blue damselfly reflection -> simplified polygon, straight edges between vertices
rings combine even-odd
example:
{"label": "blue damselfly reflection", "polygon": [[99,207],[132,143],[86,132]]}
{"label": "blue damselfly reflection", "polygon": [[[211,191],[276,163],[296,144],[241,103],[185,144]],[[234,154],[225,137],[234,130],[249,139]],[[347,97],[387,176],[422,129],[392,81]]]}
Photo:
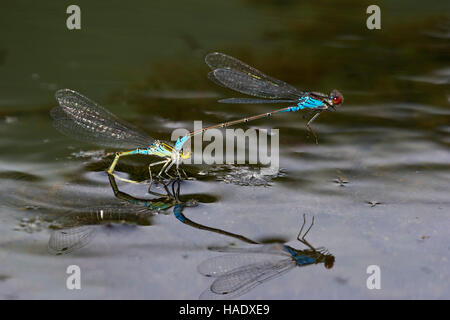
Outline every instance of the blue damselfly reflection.
{"label": "blue damselfly reflection", "polygon": [[207,260],[201,263],[198,267],[198,271],[205,276],[215,278],[210,287],[201,294],[200,299],[228,299],[237,297],[251,290],[257,286],[269,280],[280,276],[297,266],[302,267],[314,264],[323,263],[328,270],[333,267],[335,259],[324,247],[315,248],[305,239],[314,224],[314,216],[309,227],[302,235],[306,222],[306,218],[303,214],[303,224],[297,237],[298,241],[307,247],[306,249],[296,249],[288,245],[279,243],[269,244],[259,244],[246,248],[237,248],[233,247],[221,248],[213,248],[212,250],[219,252],[225,252],[230,254],[215,257]]}

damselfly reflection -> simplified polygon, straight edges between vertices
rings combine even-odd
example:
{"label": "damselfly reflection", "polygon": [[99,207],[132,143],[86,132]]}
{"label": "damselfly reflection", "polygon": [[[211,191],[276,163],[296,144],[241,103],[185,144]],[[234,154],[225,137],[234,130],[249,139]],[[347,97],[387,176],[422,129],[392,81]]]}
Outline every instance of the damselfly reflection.
{"label": "damselfly reflection", "polygon": [[155,215],[163,212],[177,204],[177,198],[172,194],[167,186],[165,186],[166,194],[160,194],[160,198],[148,199],[138,199],[119,191],[113,176],[109,175],[112,188],[116,197],[121,200],[118,204],[99,205],[97,206],[74,209],[55,221],[50,227],[52,229],[50,239],[48,245],[49,252],[59,255],[69,253],[82,248],[89,244],[94,237],[99,226],[103,225],[122,224],[147,226],[151,224],[150,218]]}
{"label": "damselfly reflection", "polygon": [[150,225],[150,216],[148,211],[144,208],[130,208],[130,206],[121,206],[120,204],[113,206],[105,206],[81,208],[70,212],[50,225],[52,230],[48,245],[49,252],[57,255],[70,253],[74,251],[82,248],[89,244],[96,234],[97,226],[118,223],[123,223],[139,225]]}
{"label": "damselfly reflection", "polygon": [[307,247],[307,249],[299,250],[287,245],[278,243],[274,244],[260,244],[245,248],[232,248],[234,247],[212,249],[215,251],[231,253],[209,259],[201,263],[198,267],[198,271],[205,276],[215,278],[210,287],[201,294],[200,299],[228,299],[237,297],[251,290],[257,286],[269,280],[280,276],[297,266],[302,267],[314,264],[323,263],[328,270],[333,267],[335,259],[324,247],[314,248],[305,238],[308,233],[311,229],[314,223],[314,217],[311,224],[304,234],[302,234],[306,221],[305,214],[303,224],[297,237],[298,241]]}
{"label": "damselfly reflection", "polygon": [[115,196],[121,201],[116,205],[90,207],[74,210],[57,220],[53,225],[48,247],[50,252],[58,255],[72,252],[86,246],[95,236],[98,225],[113,224],[115,223],[141,225],[150,225],[150,218],[155,215],[161,213],[167,213],[169,209],[173,207],[174,216],[180,221],[185,224],[198,229],[216,233],[234,238],[249,243],[255,244],[256,242],[243,236],[222,230],[222,229],[209,227],[195,222],[187,218],[183,213],[184,207],[193,207],[197,205],[197,199],[191,199],[183,201],[180,197],[180,191],[181,179],[174,180],[169,184],[162,183],[165,193],[149,192],[159,198],[147,199],[138,198],[119,190],[113,175],[109,175],[110,184]]}

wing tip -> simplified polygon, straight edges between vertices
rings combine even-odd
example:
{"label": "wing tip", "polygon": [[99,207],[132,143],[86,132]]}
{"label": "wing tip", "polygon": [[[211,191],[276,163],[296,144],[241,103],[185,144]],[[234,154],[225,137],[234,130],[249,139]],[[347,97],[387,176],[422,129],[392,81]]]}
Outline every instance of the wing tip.
{"label": "wing tip", "polygon": [[221,53],[216,51],[215,51],[208,53],[205,57],[205,61],[206,61],[211,57],[218,55],[222,54]]}
{"label": "wing tip", "polygon": [[225,54],[220,52],[214,51],[215,52],[208,53],[205,57],[205,62],[211,69],[215,69],[214,61],[213,61],[215,57],[220,56],[224,56],[229,57]]}
{"label": "wing tip", "polygon": [[55,97],[58,102],[61,103],[62,99],[67,96],[70,95],[74,96],[83,97],[81,94],[74,90],[66,88],[62,89],[60,89],[55,92]]}
{"label": "wing tip", "polygon": [[60,106],[56,106],[54,107],[50,110],[50,114],[51,118],[55,120],[59,118],[60,118],[61,112],[62,111]]}

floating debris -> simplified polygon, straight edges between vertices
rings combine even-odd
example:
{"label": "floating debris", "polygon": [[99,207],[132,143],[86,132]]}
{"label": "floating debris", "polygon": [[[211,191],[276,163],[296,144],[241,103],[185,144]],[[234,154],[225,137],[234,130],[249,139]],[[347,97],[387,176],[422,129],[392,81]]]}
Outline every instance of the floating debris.
{"label": "floating debris", "polygon": [[220,172],[213,174],[216,176],[216,180],[221,181],[228,183],[245,186],[270,186],[272,181],[276,178],[285,176],[285,172],[281,169],[267,168],[254,168],[246,166],[235,166],[229,165],[226,173],[220,173]]}
{"label": "floating debris", "polygon": [[10,276],[2,274],[0,274],[0,282],[8,280],[10,278],[12,278]]}
{"label": "floating debris", "polygon": [[348,279],[338,276],[333,279],[339,284],[342,285],[344,285],[348,283]]}
{"label": "floating debris", "polygon": [[33,218],[22,218],[17,226],[13,227],[15,231],[24,231],[28,233],[40,232],[45,227],[45,223],[40,216],[37,216]]}
{"label": "floating debris", "polygon": [[383,203],[376,201],[366,201],[366,203],[371,205],[371,207],[375,207],[375,206]]}
{"label": "floating debris", "polygon": [[338,176],[337,178],[332,181],[336,183],[340,185],[338,186],[345,187],[345,184],[348,184],[348,180],[344,177]]}
{"label": "floating debris", "polygon": [[88,158],[94,160],[101,160],[105,155],[105,154],[104,150],[92,150],[88,151],[83,151],[75,152],[71,153],[71,156],[75,158]]}
{"label": "floating debris", "polygon": [[[27,210],[39,210],[40,208],[39,206],[35,205],[26,205],[23,207]],[[26,219],[28,218],[23,218]]]}
{"label": "floating debris", "polygon": [[4,120],[6,124],[10,124],[14,123],[18,121],[18,118],[13,116],[5,116],[5,120]]}

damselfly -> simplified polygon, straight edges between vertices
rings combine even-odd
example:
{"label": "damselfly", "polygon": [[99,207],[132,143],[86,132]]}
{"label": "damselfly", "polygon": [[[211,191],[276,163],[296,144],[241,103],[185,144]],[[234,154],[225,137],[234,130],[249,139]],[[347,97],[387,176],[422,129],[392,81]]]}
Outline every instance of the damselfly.
{"label": "damselfly", "polygon": [[[163,165],[158,175],[159,178],[163,173],[172,178],[168,172],[175,163],[178,176],[180,176],[179,167],[182,159],[190,159],[190,152],[183,153],[181,149],[187,137],[180,138],[177,142],[175,147],[166,142],[156,140],[127,122],[120,119],[104,108],[86,97],[70,89],[64,89],[56,92],[55,96],[59,104],[51,110],[51,114],[55,128],[64,134],[75,139],[86,141],[97,145],[122,149],[132,149],[132,150],[115,153],[115,158],[106,172],[112,175],[120,157],[124,156],[140,154],[141,155],[153,155],[164,159],[164,160],[152,163],[149,166],[150,181],[152,181],[152,174],[151,167],[158,165]],[[136,182],[131,180],[126,179],[116,176],[120,180],[128,182]]]}
{"label": "damselfly", "polygon": [[[258,97],[264,99],[244,98],[229,98],[218,101],[222,103],[245,104],[276,103],[294,104],[293,105],[280,109],[250,117],[223,123],[212,127],[201,129],[205,131],[212,128],[218,128],[258,119],[280,113],[287,112],[292,112],[307,109],[313,115],[306,125],[307,129],[314,135],[317,144],[317,136],[309,125],[324,111],[335,110],[335,108],[343,103],[344,99],[342,95],[338,90],[334,90],[328,95],[317,92],[313,92],[301,91],[290,85],[282,81],[269,76],[237,59],[222,53],[215,52],[207,55],[205,61],[212,70],[208,75],[209,79],[218,84],[244,94]],[[194,131],[191,135],[197,134]]]}
{"label": "damselfly", "polygon": [[310,226],[302,237],[303,228],[306,222],[305,214],[303,224],[296,239],[309,248],[301,251],[285,244],[269,244],[257,245],[247,248],[225,248],[215,249],[215,251],[233,253],[212,258],[205,261],[198,266],[198,271],[205,276],[216,278],[208,289],[203,292],[199,299],[225,299],[237,297],[247,292],[257,286],[269,280],[282,275],[297,266],[301,267],[313,264],[324,263],[324,266],[328,269],[333,267],[335,259],[325,248],[321,247],[316,249],[304,239],[314,224],[314,217]]}

